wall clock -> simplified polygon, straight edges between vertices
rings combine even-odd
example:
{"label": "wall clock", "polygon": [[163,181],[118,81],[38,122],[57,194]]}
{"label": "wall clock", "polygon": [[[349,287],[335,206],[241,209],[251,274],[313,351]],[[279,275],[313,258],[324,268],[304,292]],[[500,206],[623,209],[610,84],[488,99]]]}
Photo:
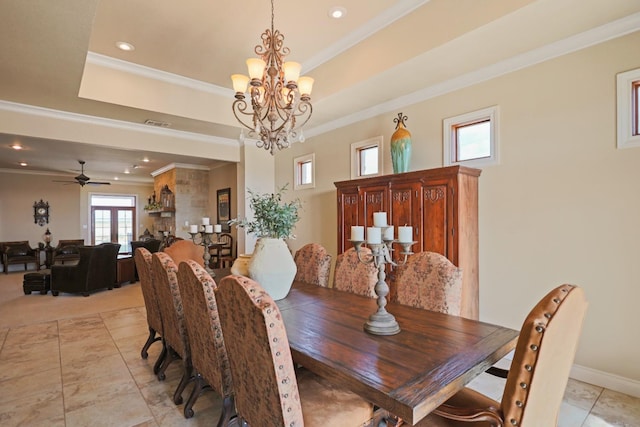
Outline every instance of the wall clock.
{"label": "wall clock", "polygon": [[49,224],[49,206],[48,202],[44,202],[42,199],[38,202],[34,202],[33,209],[34,207],[34,223],[38,224],[43,227],[45,223]]}

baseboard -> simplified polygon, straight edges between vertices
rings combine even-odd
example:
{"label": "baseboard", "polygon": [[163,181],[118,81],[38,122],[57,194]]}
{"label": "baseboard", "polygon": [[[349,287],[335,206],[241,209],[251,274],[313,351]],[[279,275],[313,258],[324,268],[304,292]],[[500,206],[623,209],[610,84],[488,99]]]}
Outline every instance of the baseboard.
{"label": "baseboard", "polygon": [[609,373],[578,365],[574,364],[570,373],[570,377],[574,379],[622,393],[637,397],[640,397],[640,381],[635,380]]}
{"label": "baseboard", "polygon": [[[640,397],[640,381],[635,380],[613,374],[574,364],[570,372],[570,378],[625,394],[637,397]],[[503,358],[510,361],[501,367],[508,369],[508,365],[512,361],[514,352],[512,351]]]}

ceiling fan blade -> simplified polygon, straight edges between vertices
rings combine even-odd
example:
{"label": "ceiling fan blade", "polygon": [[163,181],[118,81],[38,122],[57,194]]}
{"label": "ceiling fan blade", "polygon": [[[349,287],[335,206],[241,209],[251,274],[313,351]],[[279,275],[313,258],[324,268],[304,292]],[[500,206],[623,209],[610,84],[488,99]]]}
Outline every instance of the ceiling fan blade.
{"label": "ceiling fan blade", "polygon": [[65,180],[52,180],[52,182],[66,183],[71,184],[75,184],[79,183],[77,181]]}
{"label": "ceiling fan blade", "polygon": [[90,182],[86,182],[86,184],[91,185],[111,185],[111,183],[109,182],[102,182],[88,181]]}

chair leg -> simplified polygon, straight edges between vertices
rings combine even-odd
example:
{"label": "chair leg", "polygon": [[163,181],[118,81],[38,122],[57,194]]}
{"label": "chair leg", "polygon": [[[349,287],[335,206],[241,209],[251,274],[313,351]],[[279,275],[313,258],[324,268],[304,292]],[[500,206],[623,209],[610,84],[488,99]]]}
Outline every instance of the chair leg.
{"label": "chair leg", "polygon": [[156,337],[156,332],[153,328],[149,327],[149,334],[148,338],[143,347],[141,351],[141,358],[143,359],[147,359],[148,357],[148,352],[147,352],[151,344],[161,339],[160,336]]}
{"label": "chair leg", "polygon": [[195,373],[194,378],[194,386],[192,391],[190,395],[185,404],[184,411],[184,418],[190,418],[194,416],[193,406],[201,394],[206,390],[211,388],[204,380],[202,376],[198,373]]}
{"label": "chair leg", "polygon": [[178,405],[183,403],[183,399],[182,394],[187,385],[194,379],[193,374],[193,367],[191,363],[190,357],[186,358],[189,360],[183,360],[184,366],[184,370],[182,378],[175,391],[173,398],[174,404]]}
{"label": "chair leg", "polygon": [[169,365],[175,360],[180,359],[179,355],[172,349],[163,341],[163,345],[165,348],[165,356],[161,365],[158,370],[157,376],[160,381],[165,380],[165,372]]}
{"label": "chair leg", "polygon": [[223,399],[223,406],[219,421],[216,427],[221,427],[230,425],[231,418],[236,415],[234,401],[233,396],[225,396]]}
{"label": "chair leg", "polygon": [[163,343],[162,348],[157,360],[156,361],[154,365],[153,371],[155,375],[158,375],[158,373],[167,355],[167,350]]}

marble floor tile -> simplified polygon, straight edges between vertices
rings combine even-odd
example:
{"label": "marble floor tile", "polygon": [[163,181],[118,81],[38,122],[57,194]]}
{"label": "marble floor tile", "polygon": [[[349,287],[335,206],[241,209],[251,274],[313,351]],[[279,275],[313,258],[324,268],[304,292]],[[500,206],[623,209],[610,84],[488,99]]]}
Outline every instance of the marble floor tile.
{"label": "marble floor tile", "polygon": [[602,392],[603,388],[591,385],[580,381],[569,379],[559,412],[558,427],[567,427],[582,426],[588,416],[596,401]]}
{"label": "marble floor tile", "polygon": [[122,358],[120,354],[114,354],[95,359],[90,364],[83,360],[76,360],[71,363],[65,363],[61,365],[62,379],[64,385],[86,382],[100,381],[106,377],[120,379],[131,379],[131,374],[128,367]]}
{"label": "marble floor tile", "polygon": [[42,394],[53,395],[62,393],[62,385],[60,371],[60,367],[54,367],[50,369],[39,371],[33,371],[27,376],[14,377],[0,382],[0,405],[17,400],[28,398]]}
{"label": "marble floor tile", "polygon": [[634,397],[606,389],[604,389],[583,425],[586,427],[615,426],[630,427],[640,427],[640,398]]}
{"label": "marble floor tile", "polygon": [[154,421],[154,418],[141,395],[139,390],[128,390],[126,391],[118,389],[119,393],[97,396],[88,404],[65,411],[66,419],[66,427],[85,427],[89,426],[93,427],[112,426],[124,427],[135,426]]}
{"label": "marble floor tile", "polygon": [[0,424],[4,427],[29,427],[36,426],[59,427],[65,427],[65,417],[62,390],[45,389],[38,393],[0,403]]}

